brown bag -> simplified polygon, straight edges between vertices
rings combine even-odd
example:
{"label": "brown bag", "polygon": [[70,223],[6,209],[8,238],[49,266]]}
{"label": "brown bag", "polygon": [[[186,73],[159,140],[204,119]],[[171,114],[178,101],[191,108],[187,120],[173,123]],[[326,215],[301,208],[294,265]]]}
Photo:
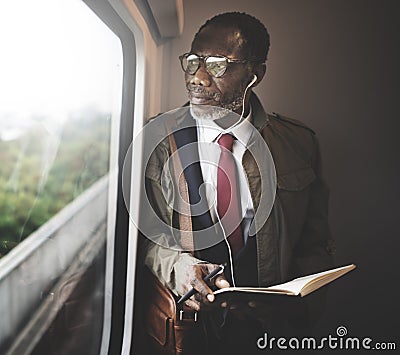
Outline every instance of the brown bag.
{"label": "brown bag", "polygon": [[205,331],[201,320],[198,313],[177,305],[174,295],[147,269],[146,281],[146,307],[144,311],[145,321],[144,327],[147,335],[147,354],[163,354],[174,355],[181,354],[196,355],[205,354],[206,350]]}
{"label": "brown bag", "polygon": [[[169,289],[165,287],[149,269],[145,268],[144,280],[146,280],[145,284],[144,305],[144,329],[146,334],[147,354],[190,355],[202,355],[206,353],[207,346],[205,328],[199,314],[181,305],[177,305],[175,297]],[[190,208],[188,204],[184,204],[184,206],[180,206],[180,211],[185,211],[179,215],[182,248],[187,251],[193,253],[194,248],[193,243],[192,224],[190,214]],[[183,199],[189,202],[188,190],[186,182],[183,177],[181,163],[177,154],[173,154],[173,161],[175,178],[178,183],[179,192]],[[172,132],[169,138],[172,155],[176,150],[176,145]]]}

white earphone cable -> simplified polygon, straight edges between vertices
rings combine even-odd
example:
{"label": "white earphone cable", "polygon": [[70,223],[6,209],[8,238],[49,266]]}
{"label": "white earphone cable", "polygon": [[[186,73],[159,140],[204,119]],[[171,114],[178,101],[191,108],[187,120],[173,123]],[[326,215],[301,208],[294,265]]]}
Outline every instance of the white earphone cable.
{"label": "white earphone cable", "polygon": [[217,210],[215,205],[214,203],[215,209],[215,213],[217,217],[219,224],[221,227],[223,234],[225,242],[228,248],[229,259],[230,263],[230,269],[233,286],[234,287],[236,287],[236,284],[234,275],[233,260],[231,247],[228,241],[225,230],[222,224]]}
{"label": "white earphone cable", "polygon": [[247,92],[247,91],[256,81],[258,79],[256,75],[253,75],[253,78],[251,82],[247,85],[242,98],[242,111],[240,116],[238,120],[231,126],[227,129],[225,129],[226,132],[229,128],[229,132],[230,131],[235,127],[241,123],[242,121],[245,109],[245,99]]}
{"label": "white earphone cable", "polygon": [[[231,278],[232,278],[233,287],[236,287],[236,284],[234,274],[233,260],[231,247],[227,238],[225,230],[222,224],[217,210],[215,204],[215,213],[219,222],[219,224],[221,227],[228,250],[230,263]],[[254,75],[252,81],[247,85],[243,95],[242,102],[242,111],[240,116],[237,122],[228,128],[231,130],[239,124],[242,120],[244,114],[245,108],[245,99],[247,92],[247,91],[254,83],[257,79],[257,75]]]}

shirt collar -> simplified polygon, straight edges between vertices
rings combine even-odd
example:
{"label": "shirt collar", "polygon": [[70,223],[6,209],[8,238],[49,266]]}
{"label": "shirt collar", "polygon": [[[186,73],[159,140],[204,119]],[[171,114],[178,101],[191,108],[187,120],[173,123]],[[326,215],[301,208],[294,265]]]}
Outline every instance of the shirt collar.
{"label": "shirt collar", "polygon": [[222,134],[226,133],[234,135],[234,137],[240,141],[243,145],[247,146],[252,134],[252,131],[248,123],[251,122],[252,113],[252,109],[250,105],[250,109],[249,113],[243,121],[232,129],[229,128],[225,130],[213,121],[200,119],[196,121],[197,123],[199,133],[199,140],[203,142],[209,143],[213,143],[217,141]]}

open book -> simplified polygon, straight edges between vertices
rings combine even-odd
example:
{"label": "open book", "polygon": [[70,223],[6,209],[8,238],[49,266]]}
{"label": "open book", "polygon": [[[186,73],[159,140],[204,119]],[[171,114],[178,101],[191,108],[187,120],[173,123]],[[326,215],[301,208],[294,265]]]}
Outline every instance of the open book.
{"label": "open book", "polygon": [[262,293],[271,294],[283,294],[293,296],[299,296],[303,297],[340,277],[357,267],[353,264],[349,265],[345,266],[314,274],[294,279],[294,280],[281,284],[265,288],[251,287],[232,287],[215,290],[214,295],[230,292],[251,293],[264,294]]}

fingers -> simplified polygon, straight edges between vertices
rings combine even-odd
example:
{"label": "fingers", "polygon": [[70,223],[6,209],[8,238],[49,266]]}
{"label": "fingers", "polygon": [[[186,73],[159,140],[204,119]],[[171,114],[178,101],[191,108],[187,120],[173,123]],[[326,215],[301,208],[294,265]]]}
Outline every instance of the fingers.
{"label": "fingers", "polygon": [[258,308],[260,308],[258,303],[254,301],[242,302],[228,303],[227,301],[223,301],[222,303],[221,301],[220,307],[224,308],[229,307],[230,310],[240,309],[244,310],[243,309],[249,308],[251,310],[255,310]]}
{"label": "fingers", "polygon": [[225,308],[229,307],[229,310],[235,310],[241,308],[243,308],[243,305],[241,304],[233,303],[229,303],[225,301],[220,304],[220,307]]}
{"label": "fingers", "polygon": [[192,310],[197,311],[211,309],[212,304],[206,300],[202,299],[204,298],[198,294],[191,297],[191,298],[186,301],[185,300],[185,305],[192,309]]}
{"label": "fingers", "polygon": [[225,275],[221,274],[216,277],[214,283],[218,288],[225,288],[230,287],[230,285],[228,281],[226,280]]}
{"label": "fingers", "polygon": [[192,299],[189,299],[185,301],[186,306],[187,306],[193,310],[196,311],[200,311],[201,307],[200,302],[197,301]]}
{"label": "fingers", "polygon": [[248,303],[248,307],[251,308],[257,308],[257,303],[254,301],[249,301]]}
{"label": "fingers", "polygon": [[209,273],[209,264],[201,264],[193,266],[195,267],[192,273],[191,272],[190,286],[197,290],[200,295],[201,295],[203,300],[208,300],[209,302],[213,302],[215,297],[214,296],[212,291],[205,281],[204,282],[203,277]]}
{"label": "fingers", "polygon": [[188,307],[190,303],[192,309],[198,309],[198,304],[193,304],[194,300],[201,303],[210,303],[214,302],[215,298],[214,294],[210,287],[210,284],[215,284],[216,287],[221,288],[225,288],[230,286],[228,282],[223,274],[218,275],[207,283],[202,279],[207,275],[208,275],[218,267],[218,265],[212,264],[196,264],[191,267],[187,269],[186,276],[186,284],[183,288],[184,292],[188,292],[192,287],[198,292],[195,297],[190,299]]}
{"label": "fingers", "polygon": [[[214,283],[215,286],[219,288],[225,288],[230,287],[230,285],[225,276],[223,273],[222,273],[213,278],[214,279],[210,282]],[[213,264],[207,264],[208,271],[209,273],[213,271],[217,268],[219,267],[219,265]]]}

